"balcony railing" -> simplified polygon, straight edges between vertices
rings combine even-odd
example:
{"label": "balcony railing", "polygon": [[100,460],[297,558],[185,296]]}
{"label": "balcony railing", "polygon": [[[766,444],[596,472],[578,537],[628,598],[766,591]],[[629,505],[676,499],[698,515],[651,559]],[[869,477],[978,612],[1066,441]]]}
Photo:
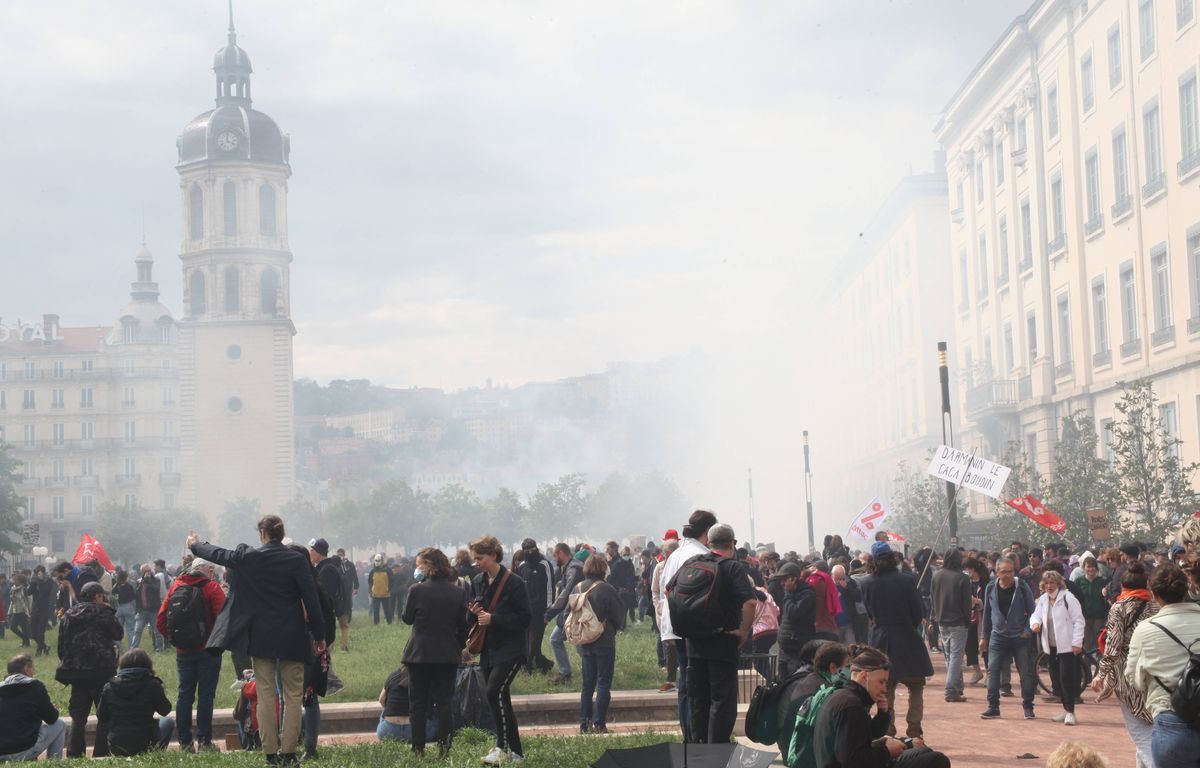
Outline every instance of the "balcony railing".
{"label": "balcony railing", "polygon": [[1200,332],[1200,316],[1188,318],[1187,325],[1187,330],[1189,334],[1194,334]]}
{"label": "balcony railing", "polygon": [[1085,233],[1090,235],[1098,231],[1103,228],[1104,220],[1103,215],[1098,212],[1085,223]]}
{"label": "balcony railing", "polygon": [[1120,349],[1121,358],[1128,358],[1139,354],[1141,347],[1140,338],[1135,338],[1121,344]]}
{"label": "balcony railing", "polygon": [[1052,255],[1056,254],[1066,248],[1066,237],[1065,233],[1060,233],[1053,239],[1047,243],[1047,252]]}
{"label": "balcony railing", "polygon": [[1073,362],[1070,360],[1066,360],[1055,367],[1055,378],[1064,378],[1073,374]]}
{"label": "balcony railing", "polygon": [[99,486],[99,480],[97,475],[80,475],[74,477],[74,484],[81,488],[95,488]]}
{"label": "balcony railing", "polygon": [[1159,329],[1152,333],[1151,342],[1152,346],[1159,346],[1174,341],[1175,335],[1175,330],[1173,324]]}
{"label": "balcony railing", "polygon": [[1129,212],[1132,208],[1132,197],[1127,194],[1115,201],[1111,208],[1111,215],[1114,221]]}
{"label": "balcony railing", "polygon": [[1162,192],[1165,191],[1165,174],[1160,171],[1155,177],[1151,178],[1143,185],[1142,190],[1143,199],[1149,199]]}
{"label": "balcony railing", "polygon": [[1017,394],[1017,382],[1013,380],[992,380],[980,384],[969,389],[966,394],[966,410],[968,414],[976,415],[991,410],[1009,410],[1014,409],[1018,401]]}
{"label": "balcony railing", "polygon": [[119,487],[131,487],[139,485],[141,479],[139,474],[118,474],[116,477],[116,482]]}
{"label": "balcony railing", "polygon": [[1185,177],[1200,166],[1200,151],[1194,151],[1189,155],[1178,162],[1178,173],[1180,178]]}
{"label": "balcony railing", "polygon": [[1093,367],[1097,368],[1110,365],[1112,361],[1112,356],[1110,348],[1100,351],[1093,354],[1092,361]]}
{"label": "balcony railing", "polygon": [[181,474],[177,472],[164,472],[159,474],[159,483],[163,486],[179,486],[181,483]]}

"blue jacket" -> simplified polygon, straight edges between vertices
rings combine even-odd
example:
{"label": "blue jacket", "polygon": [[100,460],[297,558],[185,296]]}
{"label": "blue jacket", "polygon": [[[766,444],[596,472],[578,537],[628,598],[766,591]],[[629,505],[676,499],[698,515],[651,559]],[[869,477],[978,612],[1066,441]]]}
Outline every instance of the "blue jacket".
{"label": "blue jacket", "polygon": [[996,593],[998,583],[994,580],[989,583],[985,591],[983,617],[983,636],[988,637],[993,633],[1006,638],[1016,638],[1029,633],[1029,620],[1036,606],[1036,601],[1028,584],[1019,578],[1014,581],[1016,588],[1013,600],[1007,615],[1001,613]]}

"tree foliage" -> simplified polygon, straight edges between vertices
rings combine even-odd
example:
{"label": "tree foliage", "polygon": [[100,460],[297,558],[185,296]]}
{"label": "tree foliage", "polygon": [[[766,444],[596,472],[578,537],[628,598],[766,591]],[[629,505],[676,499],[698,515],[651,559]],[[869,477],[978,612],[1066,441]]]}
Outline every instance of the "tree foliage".
{"label": "tree foliage", "polygon": [[[902,534],[913,548],[928,546],[943,549],[949,541],[949,533],[944,524],[948,510],[945,481],[929,475],[923,466],[914,467],[902,460],[898,465],[891,498],[892,510],[891,520],[885,526]],[[968,521],[969,517],[964,497],[956,497],[956,506],[960,523]]]}
{"label": "tree foliage", "polygon": [[257,544],[257,538],[254,534],[260,516],[260,500],[256,498],[239,497],[231,501],[227,502],[218,519],[218,536],[224,547],[232,547],[239,543],[246,542]]}
{"label": "tree foliage", "polygon": [[189,527],[195,516],[183,510],[150,510],[138,505],[128,506],[110,501],[99,506],[96,511],[96,525],[92,534],[101,544],[113,562],[131,569],[141,563],[151,562],[159,558],[170,559],[179,555],[182,551]]}
{"label": "tree foliage", "polygon": [[23,501],[16,492],[15,485],[21,474],[17,471],[18,462],[9,456],[7,444],[0,443],[0,553],[17,554],[20,550],[23,519],[22,515]]}
{"label": "tree foliage", "polygon": [[1029,542],[1046,540],[1053,537],[1052,533],[1006,504],[1006,499],[1031,495],[1045,501],[1046,491],[1044,479],[1020,443],[1014,440],[1008,446],[1000,463],[1011,468],[1011,472],[1000,497],[989,502],[991,516],[986,527],[988,541],[992,547],[1006,546],[1013,541]]}
{"label": "tree foliage", "polygon": [[[1073,544],[1090,542],[1087,513],[1089,509],[1103,508],[1111,516],[1116,507],[1116,477],[1108,463],[1099,453],[1099,440],[1094,418],[1085,411],[1076,411],[1062,420],[1059,441],[1055,447],[1052,477],[1044,501],[1048,509],[1068,524],[1061,538]],[[1041,534],[1043,539],[1054,534],[1043,528]],[[1115,528],[1117,520],[1109,520]]]}

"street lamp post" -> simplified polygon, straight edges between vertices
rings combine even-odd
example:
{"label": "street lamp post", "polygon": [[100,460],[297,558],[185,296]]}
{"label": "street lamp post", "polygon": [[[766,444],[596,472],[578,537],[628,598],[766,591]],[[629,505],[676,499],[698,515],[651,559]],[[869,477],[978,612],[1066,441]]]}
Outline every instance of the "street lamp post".
{"label": "street lamp post", "polygon": [[748,468],[747,472],[748,486],[748,504],[750,531],[749,549],[752,553],[756,543],[755,530],[755,519],[753,490],[752,473],[752,469]]}
{"label": "street lamp post", "polygon": [[[953,429],[951,416],[949,378],[947,356],[947,343],[943,341],[937,343],[939,375],[942,403],[942,422],[943,444],[953,447]],[[948,527],[951,544],[957,544],[957,516],[955,496],[955,487],[953,482],[946,481],[947,502],[949,507],[948,516]]]}
{"label": "street lamp post", "polygon": [[810,456],[809,431],[803,430],[803,451],[805,467],[805,482],[806,504],[808,536],[809,552],[815,551],[812,494],[812,478]]}

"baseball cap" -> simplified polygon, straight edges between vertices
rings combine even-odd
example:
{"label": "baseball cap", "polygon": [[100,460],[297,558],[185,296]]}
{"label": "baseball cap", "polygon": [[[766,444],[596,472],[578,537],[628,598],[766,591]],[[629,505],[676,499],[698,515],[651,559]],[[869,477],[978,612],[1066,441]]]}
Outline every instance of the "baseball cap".
{"label": "baseball cap", "polygon": [[878,541],[873,544],[871,548],[871,556],[874,558],[890,555],[893,551],[889,543],[885,541]]}
{"label": "baseball cap", "polygon": [[803,573],[801,566],[794,562],[788,561],[781,565],[774,575],[776,578],[780,578],[792,576],[801,576]]}
{"label": "baseball cap", "polygon": [[664,541],[669,540],[679,540],[679,535],[676,529],[667,529],[663,536]]}
{"label": "baseball cap", "polygon": [[522,542],[521,546],[522,550],[528,551],[537,550],[537,545],[534,539],[530,538],[525,538]]}
{"label": "baseball cap", "polygon": [[323,557],[327,557],[329,550],[329,543],[323,538],[314,538],[308,543],[309,548],[315,551]]}

